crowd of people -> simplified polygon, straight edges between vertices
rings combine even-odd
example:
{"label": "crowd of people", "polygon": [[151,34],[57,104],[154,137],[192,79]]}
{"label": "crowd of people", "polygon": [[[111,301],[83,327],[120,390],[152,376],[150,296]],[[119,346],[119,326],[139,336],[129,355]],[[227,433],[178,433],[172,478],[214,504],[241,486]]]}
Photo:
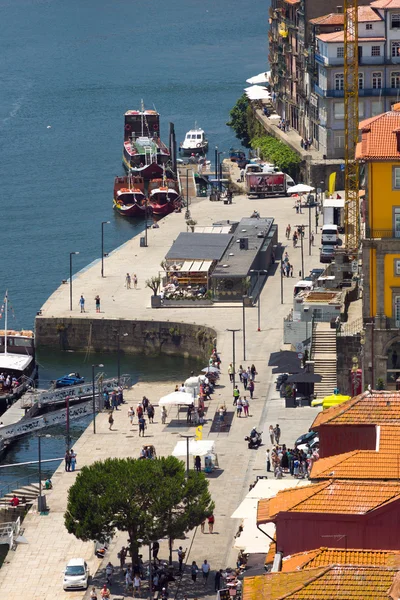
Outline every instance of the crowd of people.
{"label": "crowd of people", "polygon": [[10,391],[18,386],[18,381],[15,377],[11,377],[10,374],[8,374],[0,373],[0,390],[2,390],[6,392]]}
{"label": "crowd of people", "polygon": [[285,444],[280,444],[281,431],[278,423],[276,426],[270,425],[269,430],[270,441],[273,448],[266,450],[266,471],[274,473],[275,478],[280,479],[286,475],[301,479],[307,478],[310,474],[313,463],[320,458],[317,450],[307,450],[296,448],[287,448]]}

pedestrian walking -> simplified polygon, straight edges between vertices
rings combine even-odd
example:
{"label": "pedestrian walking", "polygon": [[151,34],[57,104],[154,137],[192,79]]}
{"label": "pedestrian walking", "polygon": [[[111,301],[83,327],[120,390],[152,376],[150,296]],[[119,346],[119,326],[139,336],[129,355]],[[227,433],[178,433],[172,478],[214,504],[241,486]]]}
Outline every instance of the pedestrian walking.
{"label": "pedestrian walking", "polygon": [[213,529],[215,521],[215,518],[213,514],[212,514],[207,518],[208,522],[209,532],[211,534],[213,533]]}
{"label": "pedestrian walking", "polygon": [[276,425],[274,429],[274,433],[276,442],[278,445],[280,440],[281,434],[281,430],[278,423],[277,425],[276,423]]}
{"label": "pedestrian walking", "polygon": [[253,399],[253,395],[255,387],[255,385],[253,381],[251,380],[248,385],[248,389],[250,394],[250,399]]}
{"label": "pedestrian walking", "polygon": [[230,382],[233,382],[234,380],[234,369],[232,364],[231,362],[228,368],[228,373],[230,378]]}
{"label": "pedestrian walking", "polygon": [[80,310],[81,313],[83,313],[85,312],[85,299],[83,295],[82,294],[79,300]]}
{"label": "pedestrian walking", "polygon": [[198,570],[199,570],[197,565],[195,561],[193,561],[191,567],[191,577],[194,584],[196,582]]}
{"label": "pedestrian walking", "polygon": [[77,459],[77,456],[73,449],[70,450],[71,462],[71,471],[75,471]]}
{"label": "pedestrian walking", "polygon": [[135,275],[134,273],[133,278],[134,289],[137,289],[138,279],[136,273]]}
{"label": "pedestrian walking", "polygon": [[275,437],[274,428],[272,424],[269,427],[269,433],[271,444],[274,445],[275,443]]}
{"label": "pedestrian walking", "polygon": [[286,238],[289,239],[290,239],[291,229],[291,227],[289,223],[286,228]]}
{"label": "pedestrian walking", "polygon": [[242,404],[244,413],[244,416],[247,417],[249,416],[249,403],[245,395],[242,400]]}
{"label": "pedestrian walking", "polygon": [[245,171],[246,170],[242,168],[240,171],[240,182],[244,182]]}
{"label": "pedestrian walking", "polygon": [[258,373],[257,374],[256,368],[254,364],[252,364],[250,368],[252,377],[252,380],[255,381],[255,378]]}
{"label": "pedestrian walking", "polygon": [[195,458],[195,468],[197,472],[201,472],[201,459],[199,455],[198,454]]}
{"label": "pedestrian walking", "polygon": [[114,423],[113,413],[111,412],[110,412],[108,420],[109,424],[109,429],[111,432],[112,428],[112,427]]}
{"label": "pedestrian walking", "polygon": [[100,313],[100,296],[98,295],[96,295],[95,300],[95,305],[96,313]]}
{"label": "pedestrian walking", "polygon": [[129,273],[127,273],[126,276],[125,281],[127,289],[131,289],[131,277]]}
{"label": "pedestrian walking", "polygon": [[296,230],[293,235],[293,247],[296,247],[297,246],[298,236]]}
{"label": "pedestrian walking", "polygon": [[207,583],[208,577],[209,577],[210,569],[210,565],[207,561],[206,559],[205,559],[202,565],[202,572],[204,584],[204,587]]}
{"label": "pedestrian walking", "polygon": [[167,411],[167,410],[165,406],[163,406],[161,416],[162,424],[166,425]]}
{"label": "pedestrian walking", "polygon": [[266,451],[266,468],[267,472],[271,472],[271,466],[270,451],[268,448]]}
{"label": "pedestrian walking", "polygon": [[204,518],[204,519],[201,523],[201,533],[205,533],[205,528],[206,518]]}
{"label": "pedestrian walking", "polygon": [[141,582],[140,575],[136,574],[134,577],[133,582],[133,596],[136,596],[136,592],[139,596],[140,592]]}
{"label": "pedestrian walking", "polygon": [[237,385],[236,384],[233,390],[233,405],[236,406],[239,398],[240,396],[240,392]]}
{"label": "pedestrian walking", "polygon": [[183,550],[182,546],[179,546],[178,551],[178,557],[179,569],[179,573],[182,574],[183,562],[183,561],[185,557],[185,553]]}
{"label": "pedestrian walking", "polygon": [[290,268],[290,277],[293,277],[293,266],[291,263]]}
{"label": "pedestrian walking", "polygon": [[139,438],[140,436],[144,437],[145,436],[146,422],[142,414],[139,418],[138,423],[139,421]]}
{"label": "pedestrian walking", "polygon": [[215,585],[215,592],[218,592],[220,588],[223,571],[220,568],[220,570],[216,572],[215,577],[215,581],[214,579]]}
{"label": "pedestrian walking", "polygon": [[236,405],[237,417],[241,417],[243,407],[242,402],[242,400],[240,396],[237,398]]}
{"label": "pedestrian walking", "polygon": [[71,458],[69,450],[67,450],[65,456],[65,471],[69,472],[71,469]]}
{"label": "pedestrian walking", "polygon": [[311,231],[311,245],[314,245],[314,235]]}
{"label": "pedestrian walking", "polygon": [[242,376],[243,374],[243,369],[242,365],[240,365],[238,371],[239,378],[240,382],[243,382]]}
{"label": "pedestrian walking", "polygon": [[155,410],[152,404],[151,405],[150,401],[147,407],[147,413],[149,421],[149,423],[153,423],[154,421],[153,422],[155,411]]}
{"label": "pedestrian walking", "polygon": [[152,546],[152,551],[153,559],[154,563],[157,559],[158,561],[158,555],[160,546],[158,541],[155,541]]}
{"label": "pedestrian walking", "polygon": [[242,380],[245,392],[247,390],[248,382],[248,375],[247,371],[244,370],[242,376]]}

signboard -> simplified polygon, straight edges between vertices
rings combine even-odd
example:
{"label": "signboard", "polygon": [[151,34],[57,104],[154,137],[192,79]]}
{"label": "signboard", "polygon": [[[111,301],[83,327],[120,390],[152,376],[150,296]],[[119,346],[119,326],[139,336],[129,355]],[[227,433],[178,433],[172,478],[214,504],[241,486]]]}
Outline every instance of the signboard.
{"label": "signboard", "polygon": [[300,353],[303,352],[304,346],[302,342],[299,342],[295,344],[296,352]]}
{"label": "signboard", "polygon": [[318,97],[315,93],[311,93],[310,96],[310,104],[315,107],[318,108]]}
{"label": "signboard", "polygon": [[282,173],[251,173],[246,175],[247,181],[247,193],[261,193],[265,195],[277,195],[285,192],[285,175]]}
{"label": "signboard", "polygon": [[352,272],[353,273],[357,273],[358,271],[358,260],[353,260],[351,264]]}

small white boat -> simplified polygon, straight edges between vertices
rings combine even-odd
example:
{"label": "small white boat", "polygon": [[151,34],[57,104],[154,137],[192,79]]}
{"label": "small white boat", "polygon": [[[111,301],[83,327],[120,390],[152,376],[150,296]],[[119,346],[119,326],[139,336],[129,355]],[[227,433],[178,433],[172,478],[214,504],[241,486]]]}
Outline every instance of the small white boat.
{"label": "small white boat", "polygon": [[205,154],[208,149],[208,141],[205,134],[204,130],[195,126],[195,128],[190,130],[187,132],[184,141],[180,145],[179,151],[185,155],[200,154]]}

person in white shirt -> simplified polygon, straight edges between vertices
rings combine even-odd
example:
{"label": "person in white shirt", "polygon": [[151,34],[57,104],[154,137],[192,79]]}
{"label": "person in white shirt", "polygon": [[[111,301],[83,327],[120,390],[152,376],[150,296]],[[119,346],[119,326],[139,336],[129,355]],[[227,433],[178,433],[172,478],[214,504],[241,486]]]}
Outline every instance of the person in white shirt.
{"label": "person in white shirt", "polygon": [[208,577],[210,572],[210,565],[207,561],[206,559],[205,559],[201,567],[203,576],[204,586],[207,584]]}

